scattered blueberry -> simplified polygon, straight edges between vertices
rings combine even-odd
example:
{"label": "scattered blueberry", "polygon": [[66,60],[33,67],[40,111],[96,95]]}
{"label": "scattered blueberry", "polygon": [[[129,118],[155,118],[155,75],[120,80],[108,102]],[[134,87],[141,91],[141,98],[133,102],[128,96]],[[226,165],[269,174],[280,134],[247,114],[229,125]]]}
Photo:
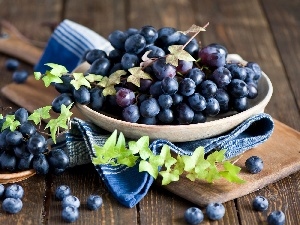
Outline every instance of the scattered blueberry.
{"label": "scattered blueberry", "polygon": [[15,71],[12,76],[13,81],[16,83],[20,84],[25,82],[29,75],[27,71],[25,70],[18,70],[20,71]]}
{"label": "scattered blueberry", "polygon": [[258,196],[253,200],[252,205],[254,210],[259,211],[265,211],[268,207],[268,201],[265,197],[261,196]]}
{"label": "scattered blueberry", "polygon": [[63,208],[62,212],[62,216],[63,220],[69,223],[73,222],[77,220],[79,216],[79,212],[77,207],[70,205]]}
{"label": "scattered blueberry", "polygon": [[21,185],[15,184],[13,184],[7,187],[6,188],[4,194],[5,198],[12,198],[19,199],[17,198],[21,199],[23,197],[24,193],[24,190]]}
{"label": "scattered blueberry", "polygon": [[19,66],[19,61],[15,59],[7,59],[5,63],[5,66],[7,70],[11,71],[15,71]]}
{"label": "scattered blueberry", "polygon": [[103,202],[103,200],[100,196],[96,195],[90,195],[87,200],[87,205],[88,209],[92,210],[96,210],[102,206]]}
{"label": "scattered blueberry", "polygon": [[267,218],[268,225],[284,225],[285,223],[285,214],[281,211],[277,210],[279,211],[274,211],[269,214]]}
{"label": "scattered blueberry", "polygon": [[195,207],[190,207],[192,208],[188,208],[185,212],[184,216],[185,220],[188,224],[194,225],[198,224],[202,222],[204,218],[204,216],[202,212],[199,208]]}
{"label": "scattered blueberry", "polygon": [[77,208],[79,208],[80,204],[80,200],[75,196],[71,195],[67,195],[69,196],[65,196],[62,201],[62,207],[65,208],[67,206],[73,206]]}
{"label": "scattered blueberry", "polygon": [[21,202],[21,199],[17,198],[7,198],[3,200],[2,207],[4,211],[9,213],[14,214],[19,213],[23,206],[22,200]]}
{"label": "scattered blueberry", "polygon": [[4,196],[5,188],[3,184],[0,184],[0,198],[2,198],[3,194]]}
{"label": "scattered blueberry", "polygon": [[219,220],[224,217],[225,211],[225,207],[220,203],[211,203],[207,205],[206,209],[206,213],[209,219],[212,220]]}
{"label": "scattered blueberry", "polygon": [[63,198],[71,194],[71,190],[69,186],[65,185],[61,185],[58,187],[57,188],[55,192],[55,198],[59,200],[63,200]]}
{"label": "scattered blueberry", "polygon": [[263,168],[263,162],[261,158],[257,156],[252,156],[248,158],[245,163],[246,168],[250,173],[255,174],[260,172]]}

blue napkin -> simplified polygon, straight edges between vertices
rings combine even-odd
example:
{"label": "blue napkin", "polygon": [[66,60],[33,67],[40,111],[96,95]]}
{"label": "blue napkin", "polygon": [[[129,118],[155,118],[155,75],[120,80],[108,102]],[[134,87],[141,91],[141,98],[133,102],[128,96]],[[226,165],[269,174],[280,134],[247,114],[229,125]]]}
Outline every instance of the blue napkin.
{"label": "blue napkin", "polygon": [[[267,114],[262,113],[254,116],[248,119],[231,131],[221,136],[213,138],[181,143],[172,143],[166,140],[156,140],[150,144],[151,150],[156,154],[160,152],[161,147],[165,144],[169,145],[171,150],[179,154],[191,154],[196,147],[203,146],[207,154],[216,149],[227,149],[226,154],[226,158],[231,158],[266,141],[273,132],[274,124],[272,118]],[[44,63],[56,63],[64,66],[70,71],[74,70],[82,61],[82,57],[88,50],[97,48],[109,52],[112,48],[109,42],[99,35],[87,28],[68,20],[64,20],[56,29],[50,38],[43,54],[40,60],[35,67],[35,71],[44,73],[46,69]],[[153,182],[153,178],[146,172],[139,172],[138,165],[130,168],[125,166],[95,165],[95,168],[111,193],[120,203],[127,207],[134,207],[147,193],[150,187]],[[110,134],[90,123],[75,118],[71,120],[71,129],[59,138],[53,148],[63,148],[70,157],[70,167],[90,163],[95,154],[93,144],[102,146]]]}
{"label": "blue napkin", "polygon": [[113,49],[109,41],[104,38],[88,28],[69,20],[64,20],[56,28],[48,41],[47,45],[39,61],[35,66],[34,71],[43,73],[50,68],[43,64],[50,63],[50,62],[62,65],[66,67],[68,71],[72,71],[82,62],[82,58],[87,51],[93,49],[101,49],[108,53]]}
{"label": "blue napkin", "polygon": [[[191,155],[196,147],[203,146],[205,149],[205,153],[221,149],[226,149],[225,157],[229,159],[241,154],[246,151],[263,143],[271,136],[274,128],[274,123],[270,115],[262,113],[252,116],[231,131],[223,135],[218,137],[187,142],[179,142],[173,143],[166,140],[160,139],[154,141],[150,144],[150,148],[155,154],[159,154],[162,147],[165,144],[169,146],[171,150],[181,155]],[[147,172],[139,172],[138,164],[132,167],[127,167],[122,165],[118,166],[114,166],[106,165],[94,165],[97,171],[111,193],[120,203],[127,207],[134,207],[147,193],[154,180]],[[71,120],[71,129],[58,139],[57,144],[53,145],[52,148],[62,148],[70,156],[70,167],[90,163],[95,155],[94,145],[102,146],[110,135],[108,132],[88,122],[75,118]]]}

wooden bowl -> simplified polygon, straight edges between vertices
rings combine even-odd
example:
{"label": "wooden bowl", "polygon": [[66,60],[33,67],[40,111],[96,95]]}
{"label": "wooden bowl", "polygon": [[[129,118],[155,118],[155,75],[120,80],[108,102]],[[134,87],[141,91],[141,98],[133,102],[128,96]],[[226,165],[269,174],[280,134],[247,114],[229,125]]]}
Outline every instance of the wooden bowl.
{"label": "wooden bowl", "polygon": [[[128,122],[111,117],[95,111],[84,105],[76,104],[76,106],[86,118],[95,124],[104,129],[112,132],[116,129],[124,134],[128,138],[137,139],[143,136],[149,136],[150,139],[166,139],[173,142],[179,142],[190,141],[212,137],[223,133],[230,130],[248,118],[256,114],[264,112],[264,110],[272,95],[273,91],[272,83],[266,74],[262,72],[262,76],[260,80],[258,89],[259,93],[255,99],[249,101],[249,108],[241,113],[232,112],[214,117],[210,118],[207,122],[203,123],[184,125],[148,125]],[[227,57],[230,60],[238,61],[242,63],[246,63],[237,54],[232,54]]]}

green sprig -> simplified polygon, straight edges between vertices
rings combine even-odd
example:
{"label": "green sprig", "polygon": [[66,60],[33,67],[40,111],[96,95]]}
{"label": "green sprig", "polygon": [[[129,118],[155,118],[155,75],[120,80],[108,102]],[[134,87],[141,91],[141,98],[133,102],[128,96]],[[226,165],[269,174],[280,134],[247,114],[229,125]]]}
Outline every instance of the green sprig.
{"label": "green sprig", "polygon": [[203,147],[196,148],[192,155],[177,155],[176,158],[172,156],[170,147],[168,145],[164,145],[158,155],[154,154],[149,147],[149,136],[144,136],[136,141],[129,141],[127,145],[123,134],[121,132],[118,137],[116,129],[107,140],[103,146],[94,145],[96,155],[92,161],[94,165],[103,164],[109,164],[113,166],[120,165],[125,165],[129,167],[133,166],[137,163],[139,163],[139,172],[146,172],[156,179],[160,175],[162,178],[162,185],[166,185],[174,181],[178,181],[183,174],[192,181],[199,180],[204,180],[211,183],[220,178],[224,178],[230,182],[240,183],[244,183],[245,181],[238,177],[240,170],[240,168],[225,160],[225,150],[215,151],[206,158]]}

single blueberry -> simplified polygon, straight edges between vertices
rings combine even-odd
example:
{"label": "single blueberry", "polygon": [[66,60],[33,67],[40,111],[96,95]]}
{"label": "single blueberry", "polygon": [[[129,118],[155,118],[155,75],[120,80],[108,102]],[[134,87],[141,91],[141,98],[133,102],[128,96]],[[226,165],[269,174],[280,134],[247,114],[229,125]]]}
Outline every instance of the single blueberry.
{"label": "single blueberry", "polygon": [[100,196],[96,195],[90,195],[87,200],[87,205],[88,209],[92,210],[96,210],[100,208],[101,207],[103,203],[103,199]]}
{"label": "single blueberry", "polygon": [[245,162],[246,169],[251,173],[254,174],[259,173],[263,168],[263,162],[261,158],[257,156],[252,156],[248,158]]}
{"label": "single blueberry", "polygon": [[5,198],[14,198],[18,199],[17,198],[21,199],[23,197],[24,193],[24,189],[20,185],[16,184],[13,184],[11,185],[7,187],[6,187],[4,195],[5,195]]}
{"label": "single blueberry", "polygon": [[265,211],[268,207],[268,201],[265,197],[261,196],[257,196],[257,198],[256,196],[252,203],[253,209],[259,211]]}
{"label": "single blueberry", "polygon": [[75,196],[71,195],[67,195],[69,196],[65,196],[62,201],[62,207],[65,208],[67,206],[73,206],[77,208],[79,208],[80,204],[80,200]]}
{"label": "single blueberry", "polygon": [[71,190],[69,186],[65,185],[61,185],[57,187],[55,191],[55,198],[58,200],[63,200],[63,198],[71,194]]}
{"label": "single blueberry", "polygon": [[70,205],[69,205],[64,208],[63,207],[62,214],[62,219],[67,222],[69,223],[73,222],[77,220],[79,216],[79,212],[77,207]]}
{"label": "single blueberry", "polygon": [[5,66],[7,70],[11,71],[15,71],[19,66],[19,61],[15,59],[7,59],[5,62]]}
{"label": "single blueberry", "polygon": [[225,207],[220,203],[211,203],[207,205],[206,209],[206,213],[209,219],[212,220],[219,220],[224,217],[225,211]]}
{"label": "single blueberry", "polygon": [[281,211],[277,210],[272,212],[268,215],[267,219],[268,225],[284,225],[285,223],[285,214]]}
{"label": "single blueberry", "polygon": [[22,200],[21,202],[21,199],[17,198],[18,199],[14,198],[8,198],[4,199],[4,200],[2,204],[2,207],[4,211],[9,213],[14,214],[19,213],[23,206]]}
{"label": "single blueberry", "polygon": [[194,225],[198,224],[202,222],[204,218],[204,216],[202,212],[199,208],[195,207],[190,207],[192,208],[188,208],[185,212],[184,217],[185,221],[189,224]]}

